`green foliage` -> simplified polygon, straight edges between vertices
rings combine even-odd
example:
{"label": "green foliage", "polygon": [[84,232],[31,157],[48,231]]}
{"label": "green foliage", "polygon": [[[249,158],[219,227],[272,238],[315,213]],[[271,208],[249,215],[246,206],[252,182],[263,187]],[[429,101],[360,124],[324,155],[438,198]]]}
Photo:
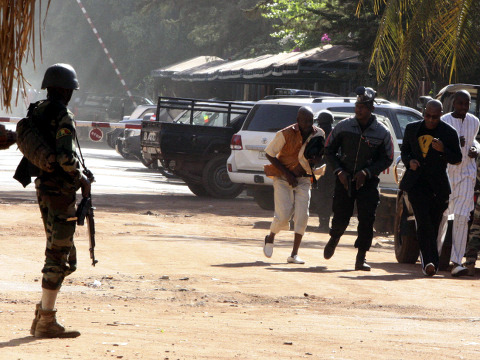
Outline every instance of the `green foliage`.
{"label": "green foliage", "polygon": [[304,1],[279,0],[275,1],[265,1],[259,4],[260,9],[262,9],[264,17],[275,21],[274,29],[277,30],[271,35],[282,40],[284,45],[292,45],[296,47],[305,48],[309,41],[309,36],[312,32],[316,32],[318,28],[328,25],[319,18],[316,12],[326,7],[326,1],[320,1],[312,0]]}
{"label": "green foliage", "polygon": [[361,52],[371,48],[378,25],[378,17],[374,15],[372,11],[364,11],[359,17],[355,14],[359,0],[348,0],[344,1],[332,0],[267,0],[261,2],[257,5],[262,11],[265,17],[275,22],[274,26],[275,32],[271,35],[279,38],[286,49],[298,47],[304,49],[328,43],[346,45]]}
{"label": "green foliage", "polygon": [[[149,75],[152,70],[202,55],[212,55],[224,58],[237,58],[245,56],[255,56],[279,51],[281,47],[268,35],[273,31],[269,20],[245,11],[256,6],[257,0],[222,1],[218,0],[106,0],[102,1],[90,0],[83,0],[84,5],[110,54],[130,89],[140,93],[152,82]],[[52,3],[46,24],[43,48],[45,68],[52,63],[61,61],[70,63],[76,68],[80,78],[82,90],[97,92],[115,92],[120,93],[124,91],[113,69],[80,9],[75,1],[57,1]]]}
{"label": "green foliage", "polygon": [[[375,7],[385,3],[385,8],[378,8],[378,13],[382,13],[381,25],[376,38],[371,59],[371,66],[375,68],[378,81],[387,83],[392,92],[397,93],[400,100],[404,101],[414,97],[420,79],[440,80],[438,82],[455,82],[475,64],[480,51],[478,44],[480,40],[478,18],[480,14],[480,5],[478,1],[468,0],[454,0],[450,1],[436,0],[373,0],[369,3]],[[361,0],[360,5],[365,3]]]}

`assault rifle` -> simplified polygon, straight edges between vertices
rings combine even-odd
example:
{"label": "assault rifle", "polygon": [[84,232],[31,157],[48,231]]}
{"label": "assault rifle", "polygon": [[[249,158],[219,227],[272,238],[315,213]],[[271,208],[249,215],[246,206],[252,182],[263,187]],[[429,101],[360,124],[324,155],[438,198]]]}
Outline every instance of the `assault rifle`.
{"label": "assault rifle", "polygon": [[92,206],[91,195],[87,197],[83,197],[77,209],[77,225],[83,226],[86,218],[88,227],[89,235],[89,247],[90,257],[92,261],[92,267],[98,262],[95,258],[94,250],[95,246],[95,235],[94,212],[94,207]]}
{"label": "assault rifle", "polygon": [[[92,206],[91,193],[87,196],[82,198],[82,200],[78,206],[76,213],[77,225],[83,226],[86,218],[89,232],[89,247],[90,257],[92,261],[92,267],[98,262],[95,258],[94,250],[95,246],[95,232],[94,213],[94,209],[96,209]],[[88,179],[92,184],[95,180],[93,173],[84,166],[83,155],[81,163],[84,167],[84,174]]]}

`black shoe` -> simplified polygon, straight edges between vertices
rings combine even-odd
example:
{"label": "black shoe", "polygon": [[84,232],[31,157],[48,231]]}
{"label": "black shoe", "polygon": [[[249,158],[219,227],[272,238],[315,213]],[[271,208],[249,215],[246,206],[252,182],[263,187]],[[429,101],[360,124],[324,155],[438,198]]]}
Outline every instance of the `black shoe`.
{"label": "black shoe", "polygon": [[370,271],[371,269],[371,268],[366,262],[365,258],[366,252],[360,251],[358,251],[355,264],[355,270],[366,271]]}
{"label": "black shoe", "polygon": [[324,258],[328,260],[329,259],[334,255],[335,251],[340,239],[339,237],[337,238],[331,237],[324,249]]}
{"label": "black shoe", "polygon": [[436,274],[437,270],[434,265],[433,263],[428,263],[423,270],[424,275],[429,276],[434,276]]}
{"label": "black shoe", "polygon": [[364,261],[362,262],[356,262],[355,266],[355,270],[358,271],[358,270],[363,271],[371,271],[371,267]]}

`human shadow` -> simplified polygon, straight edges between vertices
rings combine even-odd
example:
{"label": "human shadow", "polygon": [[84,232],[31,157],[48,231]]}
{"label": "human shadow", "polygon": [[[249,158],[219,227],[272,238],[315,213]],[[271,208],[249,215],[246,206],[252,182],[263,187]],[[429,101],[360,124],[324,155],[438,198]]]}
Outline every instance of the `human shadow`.
{"label": "human shadow", "polygon": [[[353,277],[348,277],[342,276],[343,278],[347,278],[351,280],[364,280],[387,281],[396,281],[415,280],[424,277],[421,268],[420,264],[406,264],[391,262],[380,262],[376,263],[370,262],[369,263],[372,267],[372,271],[375,271],[375,269],[379,269],[383,270],[389,274],[377,275],[373,273],[369,272],[357,271],[359,276]],[[439,272],[436,278],[440,278],[441,273]]]}
{"label": "human shadow", "polygon": [[[267,269],[270,270],[278,272],[289,272],[310,273],[320,273],[325,272],[327,268],[324,266],[316,266],[312,267],[271,267]],[[291,264],[294,265],[296,264]]]}
{"label": "human shadow", "polygon": [[0,342],[0,348],[12,347],[19,346],[25,344],[30,343],[37,340],[35,337],[31,336],[27,336],[20,338],[12,339],[6,342]]}
{"label": "human shadow", "polygon": [[233,263],[215,264],[210,266],[215,267],[236,268],[250,267],[265,266],[280,265],[283,263],[267,263],[263,261],[256,261],[254,262],[245,262]]}

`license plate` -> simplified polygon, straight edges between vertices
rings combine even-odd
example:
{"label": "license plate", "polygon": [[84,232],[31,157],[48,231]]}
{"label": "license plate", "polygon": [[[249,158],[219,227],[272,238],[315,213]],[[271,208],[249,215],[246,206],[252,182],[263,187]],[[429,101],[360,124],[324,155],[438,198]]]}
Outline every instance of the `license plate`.
{"label": "license plate", "polygon": [[156,137],[157,133],[155,132],[144,132],[143,136],[143,140],[150,141],[156,141]]}
{"label": "license plate", "polygon": [[264,152],[259,152],[258,158],[261,159],[267,159],[266,157],[266,153]]}

